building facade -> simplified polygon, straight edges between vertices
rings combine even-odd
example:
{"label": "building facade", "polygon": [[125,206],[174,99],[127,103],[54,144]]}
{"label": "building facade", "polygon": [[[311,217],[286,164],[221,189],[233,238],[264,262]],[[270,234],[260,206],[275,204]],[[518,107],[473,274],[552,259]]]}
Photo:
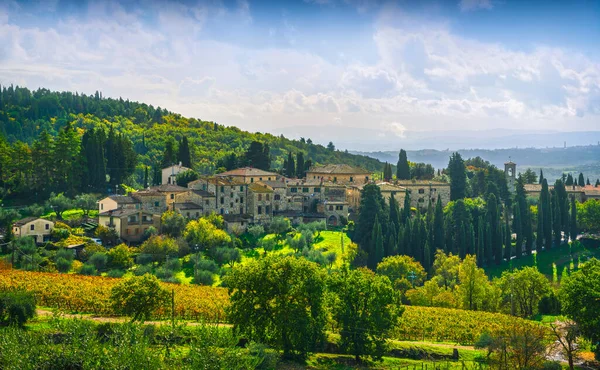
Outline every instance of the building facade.
{"label": "building facade", "polygon": [[15,237],[30,237],[34,238],[35,242],[39,244],[43,243],[50,240],[51,233],[54,228],[54,222],[40,218],[36,217],[29,217],[17,221],[13,223],[13,233]]}

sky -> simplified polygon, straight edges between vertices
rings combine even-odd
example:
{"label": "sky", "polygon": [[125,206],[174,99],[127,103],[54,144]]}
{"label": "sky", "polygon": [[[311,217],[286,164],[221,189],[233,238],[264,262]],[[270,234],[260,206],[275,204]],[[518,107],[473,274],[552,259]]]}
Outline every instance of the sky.
{"label": "sky", "polygon": [[0,84],[94,93],[97,89],[108,97],[121,97],[159,106],[181,114],[247,130],[283,134],[293,138],[306,137],[322,143],[333,141],[340,148],[362,150],[392,150],[429,135],[443,140],[444,132],[453,131],[453,136],[476,132],[487,137],[507,132],[600,131],[600,1],[457,0],[453,1],[305,0],[291,1],[214,0],[208,1],[22,1],[0,0]]}

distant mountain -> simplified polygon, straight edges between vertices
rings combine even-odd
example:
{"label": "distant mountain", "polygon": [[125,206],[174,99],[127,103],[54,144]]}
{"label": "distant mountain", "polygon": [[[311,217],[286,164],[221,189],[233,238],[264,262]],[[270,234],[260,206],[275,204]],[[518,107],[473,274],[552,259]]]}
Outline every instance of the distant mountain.
{"label": "distant mountain", "polygon": [[[572,172],[576,173],[583,172],[586,177],[594,180],[600,177],[600,145],[589,145],[587,146],[577,146],[562,148],[527,148],[495,149],[491,150],[483,149],[462,149],[458,151],[464,159],[479,156],[500,168],[510,159],[517,164],[517,169],[520,173],[528,167],[536,170],[543,169],[546,177],[551,178],[557,178],[564,172]],[[421,162],[432,164],[435,168],[446,168],[452,151],[430,150],[407,150],[408,161]],[[354,152],[352,153],[370,156],[384,162],[396,163],[398,159],[398,151],[382,151],[378,152]]]}

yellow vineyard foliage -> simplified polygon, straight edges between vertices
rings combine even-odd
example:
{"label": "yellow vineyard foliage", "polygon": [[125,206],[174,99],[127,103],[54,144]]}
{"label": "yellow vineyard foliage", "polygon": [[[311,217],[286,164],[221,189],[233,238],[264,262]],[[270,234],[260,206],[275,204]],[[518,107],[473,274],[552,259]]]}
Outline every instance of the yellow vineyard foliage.
{"label": "yellow vineyard foliage", "polygon": [[[55,308],[72,313],[86,313],[105,316],[111,316],[115,314],[111,309],[110,300],[111,289],[120,279],[101,277],[66,274],[29,272],[17,270],[1,270],[0,275],[0,290],[13,287],[23,288],[34,293],[40,306]],[[220,322],[225,320],[224,308],[228,305],[227,289],[201,286],[161,283],[168,291],[175,290],[175,316],[180,319],[201,320],[209,322]],[[159,309],[154,315],[158,318],[170,318],[170,305]]]}

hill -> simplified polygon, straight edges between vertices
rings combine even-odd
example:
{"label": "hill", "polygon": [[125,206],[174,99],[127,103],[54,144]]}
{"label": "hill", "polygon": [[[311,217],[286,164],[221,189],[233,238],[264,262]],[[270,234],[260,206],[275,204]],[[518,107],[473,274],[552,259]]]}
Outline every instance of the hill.
{"label": "hill", "polygon": [[275,170],[281,169],[288,152],[297,153],[301,152],[306,160],[310,159],[314,163],[342,163],[361,167],[373,171],[381,171],[382,163],[378,160],[367,156],[351,154],[315,144],[310,140],[291,140],[281,136],[276,136],[266,133],[253,133],[196,118],[188,118],[161,108],[129,100],[106,98],[97,91],[93,96],[69,92],[56,92],[45,89],[32,90],[12,86],[0,88],[0,133],[10,145],[21,141],[29,146],[22,151],[27,153],[29,147],[45,132],[56,138],[60,130],[68,125],[77,129],[80,133],[95,128],[102,128],[106,134],[111,128],[130,140],[137,157],[135,169],[130,182],[139,184],[143,182],[144,166],[151,166],[161,162],[166,141],[172,138],[177,141],[186,136],[189,142],[193,168],[201,173],[212,174],[221,166],[230,154],[242,155],[253,141],[259,141],[270,145],[271,168]]}

